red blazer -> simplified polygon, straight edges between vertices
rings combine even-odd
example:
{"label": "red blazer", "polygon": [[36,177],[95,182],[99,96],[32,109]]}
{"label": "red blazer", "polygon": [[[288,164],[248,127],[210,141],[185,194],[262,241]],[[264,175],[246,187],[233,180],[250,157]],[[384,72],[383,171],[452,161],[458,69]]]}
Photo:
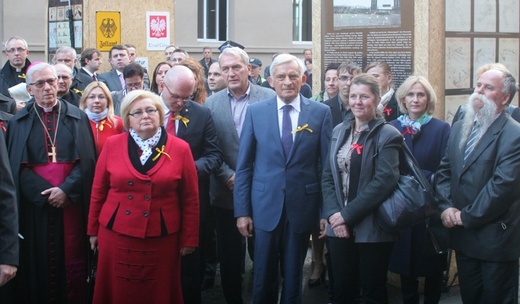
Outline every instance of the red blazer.
{"label": "red blazer", "polygon": [[167,137],[165,153],[161,155],[156,164],[146,175],[141,174],[132,166],[128,153],[128,140],[129,132],[108,137],[97,163],[92,191],[88,223],[88,234],[96,237],[100,224],[106,227],[109,221],[114,218],[112,230],[125,235],[141,238],[161,236],[161,217],[169,234],[180,232],[180,247],[198,247],[199,209],[198,182],[196,168],[188,144],[182,140],[175,137]]}
{"label": "red blazer", "polygon": [[110,136],[122,133],[124,129],[122,120],[119,116],[115,116],[115,118],[118,122],[116,128],[108,119],[104,119],[98,124],[91,120],[89,120],[92,131],[94,136],[94,140],[96,145],[96,149],[98,154],[99,155],[106,140]]}

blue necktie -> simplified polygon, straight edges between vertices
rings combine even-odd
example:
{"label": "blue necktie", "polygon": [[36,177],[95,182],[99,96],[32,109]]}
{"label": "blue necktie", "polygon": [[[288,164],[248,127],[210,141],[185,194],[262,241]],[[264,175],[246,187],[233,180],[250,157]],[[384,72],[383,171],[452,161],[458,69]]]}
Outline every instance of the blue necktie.
{"label": "blue necktie", "polygon": [[292,146],[293,142],[291,117],[290,117],[289,113],[292,107],[291,105],[284,105],[283,108],[282,129],[282,138],[281,138],[284,151],[286,159],[287,159],[290,153]]}

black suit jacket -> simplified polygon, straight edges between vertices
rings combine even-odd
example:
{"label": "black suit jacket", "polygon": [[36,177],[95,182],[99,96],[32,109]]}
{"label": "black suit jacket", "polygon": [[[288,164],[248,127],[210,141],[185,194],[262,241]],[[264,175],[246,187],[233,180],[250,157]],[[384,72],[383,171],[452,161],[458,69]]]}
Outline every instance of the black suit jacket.
{"label": "black suit jacket", "polygon": [[520,125],[516,122],[506,113],[502,113],[491,125],[484,134],[464,163],[464,146],[460,148],[462,122],[458,122],[453,126],[448,143],[446,153],[442,160],[437,173],[437,182],[435,187],[440,198],[439,209],[442,211],[450,207],[454,207],[460,210],[463,227],[459,226],[450,229],[450,247],[461,251],[466,255],[473,258],[490,261],[511,261],[517,259],[520,255]]}
{"label": "black suit jacket", "polygon": [[[12,114],[16,114],[16,104],[15,100],[10,97],[0,93],[0,111],[1,111]],[[1,83],[1,79],[0,81]]]}
{"label": "black suit jacket", "polygon": [[209,180],[210,175],[218,170],[222,164],[222,153],[218,146],[217,134],[210,110],[190,100],[180,112],[179,115],[190,120],[185,123],[183,120],[179,120],[177,131],[177,136],[185,141],[189,144],[196,166],[198,175],[199,185],[200,210],[201,222],[205,222],[207,218],[207,214],[209,211],[210,202],[209,191],[210,191]]}
{"label": "black suit jacket", "polygon": [[394,93],[391,98],[387,105],[383,111],[384,119],[388,122],[395,120],[400,114],[398,103],[394,91]]}
{"label": "black suit jacket", "polygon": [[92,77],[91,77],[84,72],[82,72],[82,69],[74,68],[75,77],[74,78],[71,86],[70,89],[76,93],[80,95],[82,95],[83,92],[86,87],[93,81]]}
{"label": "black suit jacket", "polygon": [[19,259],[18,226],[18,216],[17,207],[16,190],[12,175],[5,143],[4,134],[1,130],[0,133],[0,173],[0,201],[0,264],[9,265],[18,265]]}
{"label": "black suit jacket", "polygon": [[331,111],[332,116],[333,128],[342,123],[345,121],[349,121],[354,117],[351,110],[349,109],[346,113],[344,118],[342,112],[342,108],[340,105],[339,93],[338,95],[323,102],[325,104],[329,106]]}
{"label": "black suit jacket", "polygon": [[193,155],[199,176],[209,177],[213,173],[222,165],[222,154],[218,146],[217,134],[210,110],[190,100],[178,114],[190,120],[186,124],[180,119],[176,136],[188,142]]}

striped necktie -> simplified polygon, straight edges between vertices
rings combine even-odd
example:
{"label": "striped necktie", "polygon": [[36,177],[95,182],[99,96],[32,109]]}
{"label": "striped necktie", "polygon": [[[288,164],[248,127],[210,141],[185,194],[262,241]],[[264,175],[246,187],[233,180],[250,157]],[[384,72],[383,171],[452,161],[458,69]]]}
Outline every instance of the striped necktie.
{"label": "striped necktie", "polygon": [[478,143],[479,139],[480,124],[477,122],[475,122],[466,144],[464,155],[464,161],[466,161],[466,160],[469,155],[473,150],[477,143]]}

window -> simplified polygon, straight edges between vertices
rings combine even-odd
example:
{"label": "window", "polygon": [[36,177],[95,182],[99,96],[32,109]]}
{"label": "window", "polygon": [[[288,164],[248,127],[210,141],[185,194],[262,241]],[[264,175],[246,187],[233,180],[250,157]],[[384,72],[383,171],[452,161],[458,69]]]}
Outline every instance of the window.
{"label": "window", "polygon": [[312,41],[312,4],[311,0],[293,0],[293,42],[308,42]]}
{"label": "window", "polygon": [[228,5],[227,0],[198,0],[198,39],[221,41],[227,41],[227,17],[228,13],[227,9]]}

